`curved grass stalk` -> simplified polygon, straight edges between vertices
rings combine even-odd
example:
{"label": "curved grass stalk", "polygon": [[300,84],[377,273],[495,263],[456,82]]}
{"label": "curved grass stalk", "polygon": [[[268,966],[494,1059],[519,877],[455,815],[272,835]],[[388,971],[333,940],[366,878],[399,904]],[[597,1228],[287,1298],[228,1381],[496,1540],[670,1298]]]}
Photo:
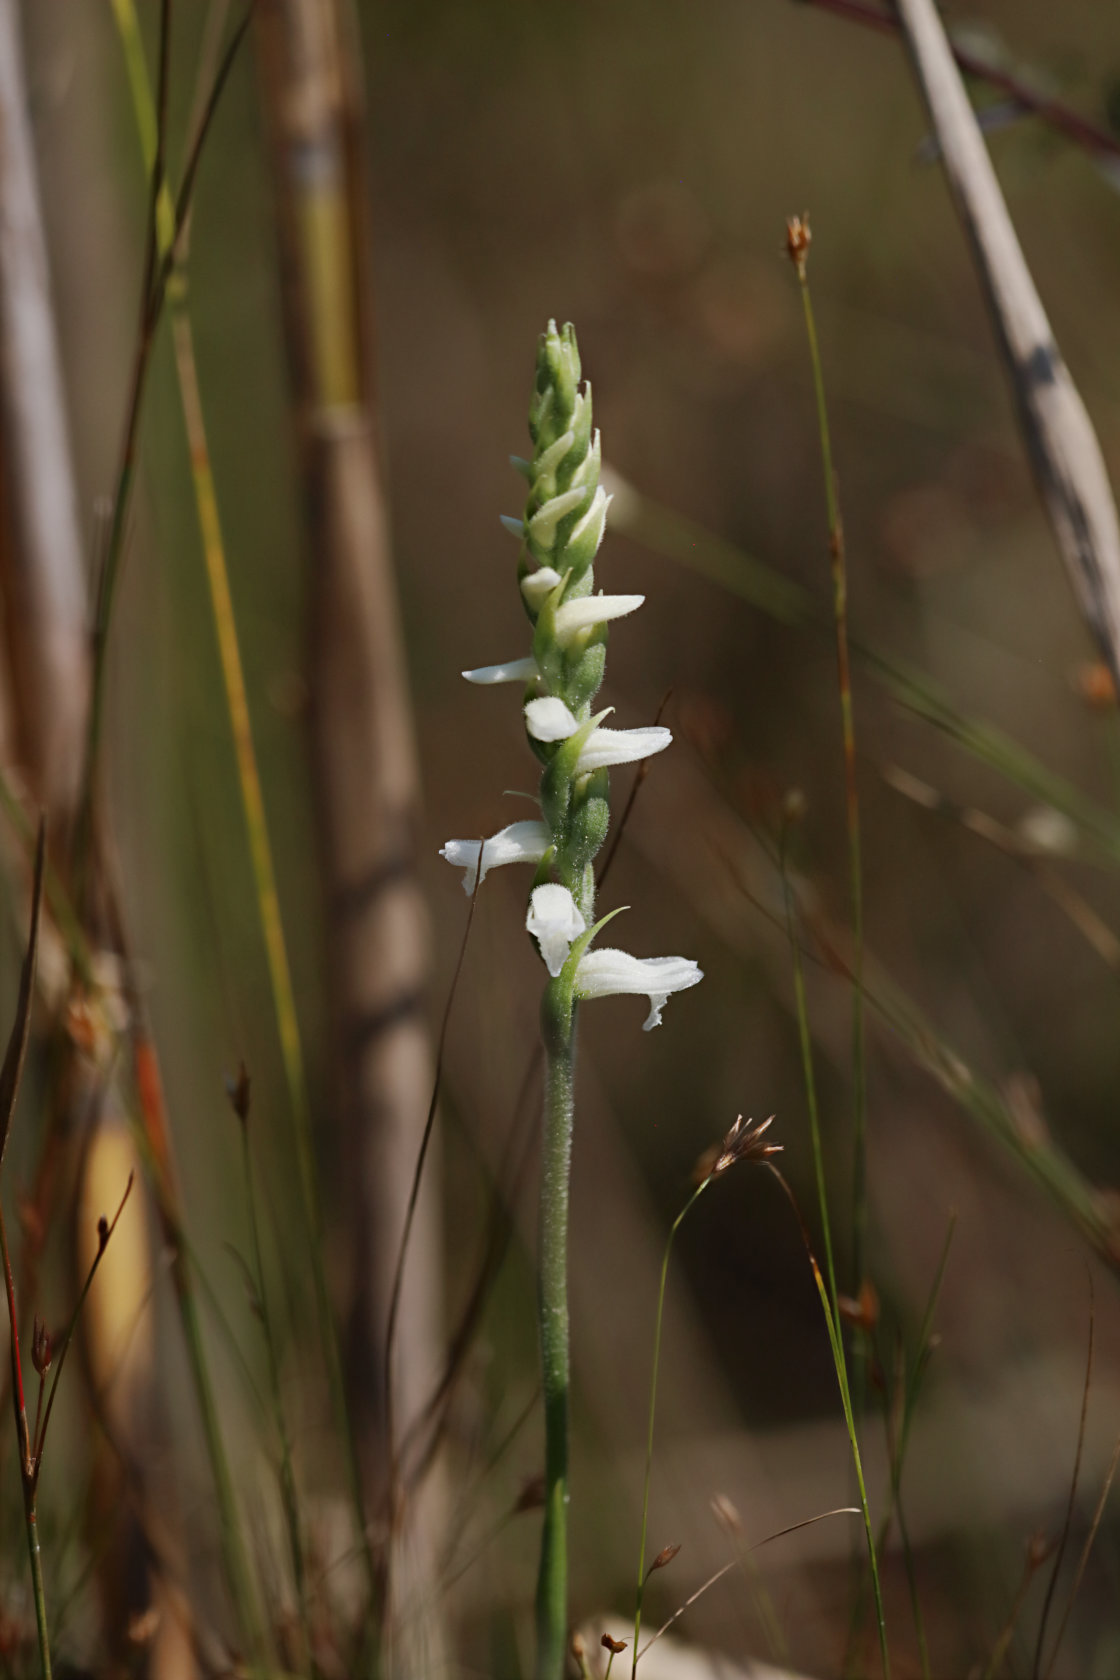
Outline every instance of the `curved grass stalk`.
{"label": "curved grass stalk", "polygon": [[[348,1482],[371,1601],[376,1593],[376,1575],[365,1515],[356,1447],[345,1397],[340,1350],[322,1257],[323,1218],[312,1136],[306,1072],[263,793],[256,755],[221,525],[198,384],[190,319],[183,290],[173,287],[169,291],[176,370],[189,445],[191,473],[251,861],[277,1028],[295,1133],[298,1173],[318,1319],[332,1407],[345,1451]],[[158,130],[133,0],[112,0],[124,51],[142,152],[149,168],[154,160]],[[156,201],[155,223],[162,258],[172,258],[177,221],[165,183]]]}

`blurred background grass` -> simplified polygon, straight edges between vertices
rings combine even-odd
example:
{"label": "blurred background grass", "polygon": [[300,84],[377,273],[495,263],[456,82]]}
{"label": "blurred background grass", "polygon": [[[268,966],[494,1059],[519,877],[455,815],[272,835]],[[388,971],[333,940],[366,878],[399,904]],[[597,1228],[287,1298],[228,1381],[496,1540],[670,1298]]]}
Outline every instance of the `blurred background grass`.
{"label": "blurred background grass", "polygon": [[[789,0],[697,6],[618,3],[551,11],[506,4],[361,4],[371,159],[380,416],[426,797],[423,878],[431,911],[433,1020],[445,995],[466,912],[457,878],[435,855],[446,836],[487,833],[523,813],[501,790],[530,787],[533,772],[507,692],[463,693],[460,669],[522,652],[525,628],[499,513],[520,511],[508,453],[522,451],[533,345],[548,316],[575,321],[609,463],[630,482],[828,599],[827,547],[809,364],[783,220],[808,206],[815,236],[811,268],[847,535],[852,629],[930,672],[964,709],[994,721],[1114,811],[1120,753],[1114,710],[1088,707],[1075,677],[1091,653],[1032,487],[974,274],[939,171],[918,158],[926,124],[899,45]],[[647,607],[612,636],[606,693],[621,726],[650,721],[667,689],[676,746],[652,767],[621,849],[605,905],[628,904],[627,946],[696,956],[708,977],[645,1039],[633,1000],[585,1012],[576,1152],[574,1614],[628,1607],[658,1255],[696,1156],[742,1112],[776,1118],[787,1174],[809,1206],[810,1166],[786,945],[742,894],[742,873],[765,885],[745,824],[778,788],[799,787],[809,803],[797,864],[822,915],[846,921],[843,790],[834,659],[828,643],[776,624],[667,559],[609,532],[598,575],[607,590],[646,592]],[[266,1140],[286,1101],[205,586],[170,349],[162,333],[142,432],[143,484],[114,635],[110,756],[113,819],[135,940],[146,970],[194,1239],[239,1336],[250,1316],[224,1242],[244,1242],[243,1200],[223,1079],[243,1057],[254,1077],[257,1154],[270,1204],[270,1265],[299,1297],[298,1200],[286,1142]],[[960,1673],[990,1648],[1012,1599],[1028,1534],[1057,1524],[1072,1464],[1088,1311],[1084,1246],[1046,1201],[877,1027],[869,1057],[873,1272],[889,1321],[916,1326],[953,1207],[959,1220],[937,1324],[942,1338],[913,1454],[911,1504],[937,1673]],[[978,1071],[997,1083],[1034,1077],[1051,1130],[1094,1182],[1116,1181],[1117,979],[1026,872],[953,821],[912,807],[880,779],[892,763],[1014,827],[1030,802],[856,677],[869,949]],[[305,606],[271,206],[252,53],[244,53],[223,102],[200,174],[189,271],[198,360],[328,1192],[348,1170],[332,1149],[324,1034],[322,921],[306,759]],[[788,1212],[770,1183],[743,1173],[718,1186],[682,1231],[667,1329],[651,1538],[687,1542],[659,1597],[669,1608],[726,1555],[707,1499],[730,1494],[751,1538],[847,1498],[847,1465],[820,1312]],[[140,270],[146,190],[109,6],[39,0],[24,8],[32,91],[85,517],[112,487]],[[498,874],[481,896],[449,1038],[443,1132],[448,1313],[464,1298],[493,1172],[534,1033],[539,970],[521,930],[524,881]],[[1026,254],[1114,475],[1120,458],[1120,201],[1094,162],[1028,120],[992,137],[993,153]],[[1101,121],[1118,104],[1120,25],[1108,6],[1007,2],[946,9]],[[455,1483],[533,1392],[532,1192],[491,1304],[454,1427]],[[844,1636],[847,1538],[837,1524],[760,1554],[798,1664],[834,1671]],[[810,994],[837,1208],[846,1207],[850,1109],[845,981],[816,972]],[[477,1668],[495,1615],[521,1614],[531,1595],[533,1518],[522,1518],[455,1590]],[[1115,1673],[1116,1525],[1102,1535],[1060,1673]],[[1090,1506],[1108,1449],[1120,1375],[1115,1285],[1101,1281],[1087,1471]],[[688,1617],[695,1637],[739,1651],[760,1648],[740,1590],[721,1585]],[[295,1333],[287,1356],[299,1453],[314,1467],[330,1429]],[[477,1532],[538,1463],[533,1421],[470,1506]],[[204,8],[176,8],[170,133],[185,123]],[[1116,873],[1077,863],[1065,871],[1108,920],[1120,913]],[[887,1565],[901,1673],[911,1659],[895,1559]],[[230,1376],[229,1425],[251,1435],[252,1412]],[[202,1481],[191,1520],[206,1529]]]}

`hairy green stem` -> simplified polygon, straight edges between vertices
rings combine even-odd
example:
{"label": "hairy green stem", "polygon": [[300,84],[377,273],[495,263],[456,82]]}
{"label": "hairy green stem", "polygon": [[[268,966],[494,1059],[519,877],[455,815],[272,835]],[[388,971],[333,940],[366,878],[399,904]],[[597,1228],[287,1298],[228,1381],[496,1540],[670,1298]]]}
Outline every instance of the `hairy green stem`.
{"label": "hairy green stem", "polygon": [[541,1179],[538,1298],[545,1421],[545,1502],[537,1596],[537,1680],[564,1680],[567,1640],[567,1560],[568,1426],[570,1365],[567,1289],[567,1249],[574,1094],[573,1089],[575,1038],[574,1008],[569,987],[560,978],[547,985],[542,1005],[542,1024],[546,1053]]}

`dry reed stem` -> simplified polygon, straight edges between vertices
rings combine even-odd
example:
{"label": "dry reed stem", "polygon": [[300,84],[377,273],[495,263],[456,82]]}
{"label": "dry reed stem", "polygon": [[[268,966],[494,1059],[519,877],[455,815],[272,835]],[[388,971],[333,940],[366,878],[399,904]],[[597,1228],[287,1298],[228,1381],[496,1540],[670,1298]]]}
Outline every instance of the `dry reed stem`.
{"label": "dry reed stem", "polygon": [[1120,523],[1096,433],[1057,344],[1018,241],[988,153],[933,0],[896,0],[897,13],[940,148],[948,182],[967,236],[1010,374],[1031,465],[1080,609],[1115,679],[1120,680]]}
{"label": "dry reed stem", "polygon": [[91,675],[85,629],[86,589],[61,363],[50,290],[50,273],[26,95],[16,0],[0,0],[0,307],[0,442],[3,448],[4,496],[11,508],[12,542],[3,544],[6,635],[14,682],[12,695],[20,750],[38,800],[51,812],[53,839],[61,840],[73,816],[81,779],[83,730]]}
{"label": "dry reed stem", "polygon": [[[1061,101],[1040,92],[1038,86],[1020,76],[1004,69],[981,54],[950,39],[950,47],[954,61],[964,73],[1006,94],[1025,114],[1037,119],[1092,156],[1103,159],[1120,160],[1120,142],[1113,133],[1088,119]],[[802,0],[803,3],[885,33],[896,33],[900,26],[897,14],[869,0]]]}

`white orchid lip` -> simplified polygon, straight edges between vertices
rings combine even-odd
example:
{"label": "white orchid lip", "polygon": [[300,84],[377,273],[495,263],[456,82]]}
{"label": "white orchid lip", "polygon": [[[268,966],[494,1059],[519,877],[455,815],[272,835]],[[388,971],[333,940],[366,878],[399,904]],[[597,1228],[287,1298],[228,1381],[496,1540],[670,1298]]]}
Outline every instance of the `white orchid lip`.
{"label": "white orchid lip", "polygon": [[527,929],[536,939],[549,974],[554,978],[559,975],[567,959],[572,942],[586,931],[586,923],[569,889],[558,883],[544,883],[533,890],[526,922]]}
{"label": "white orchid lip", "polygon": [[528,702],[524,709],[528,731],[537,740],[546,743],[561,741],[573,735],[580,727],[579,722],[563,700],[555,696],[544,696]]}
{"label": "white orchid lip", "polygon": [[462,671],[461,676],[474,685],[493,685],[505,683],[532,681],[539,673],[535,659],[530,656],[511,661]]}
{"label": "white orchid lip", "polygon": [[543,566],[522,578],[520,586],[523,597],[532,611],[538,612],[547,597],[562,581],[559,573],[553,567]]}
{"label": "white orchid lip", "polygon": [[671,730],[662,726],[646,726],[625,730],[597,727],[592,730],[579,754],[575,768],[575,775],[580,776],[604,768],[638,761],[665,750],[672,742]]}
{"label": "white orchid lip", "polygon": [[564,602],[557,610],[555,616],[556,638],[563,644],[569,642],[581,631],[635,612],[645,601],[644,595],[606,595],[599,593]]}
{"label": "white orchid lip", "polygon": [[526,820],[511,824],[484,841],[455,839],[447,842],[439,853],[445,860],[464,871],[463,888],[468,897],[472,895],[476,885],[482,881],[490,869],[518,862],[539,863],[553,842],[545,822],[538,820]]}
{"label": "white orchid lip", "polygon": [[697,985],[704,976],[696,961],[681,957],[639,958],[618,949],[604,948],[587,952],[577,964],[574,993],[583,1000],[624,994],[645,995],[650,1001],[650,1013],[643,1025],[647,1032],[661,1023],[662,1010],[670,994]]}

